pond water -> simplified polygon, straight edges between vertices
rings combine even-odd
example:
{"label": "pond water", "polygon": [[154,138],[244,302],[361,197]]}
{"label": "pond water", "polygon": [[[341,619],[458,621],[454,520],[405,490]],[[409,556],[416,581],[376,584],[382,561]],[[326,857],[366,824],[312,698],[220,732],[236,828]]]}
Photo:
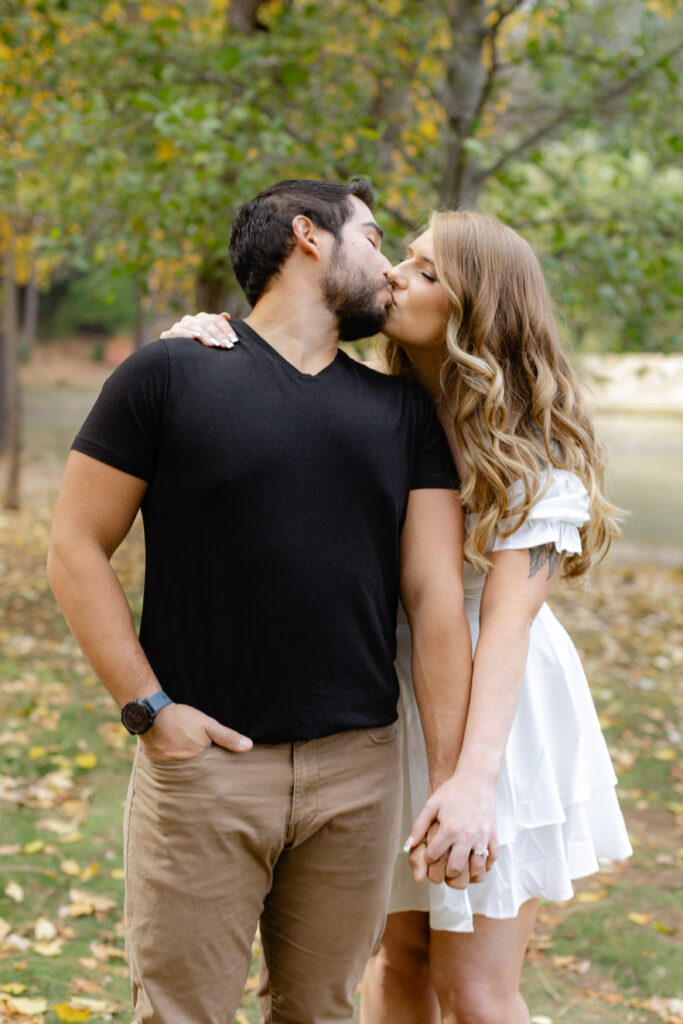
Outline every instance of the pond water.
{"label": "pond water", "polygon": [[616,414],[603,414],[598,417],[598,432],[610,449],[609,495],[616,504],[630,513],[622,525],[625,540],[653,546],[683,547],[683,417]]}

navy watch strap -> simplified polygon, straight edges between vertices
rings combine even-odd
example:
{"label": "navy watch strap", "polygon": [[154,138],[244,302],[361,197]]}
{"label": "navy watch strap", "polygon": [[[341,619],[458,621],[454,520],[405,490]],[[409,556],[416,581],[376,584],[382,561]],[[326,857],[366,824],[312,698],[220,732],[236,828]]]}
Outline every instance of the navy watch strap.
{"label": "navy watch strap", "polygon": [[148,706],[152,712],[154,717],[156,717],[160,710],[169,704],[173,703],[172,699],[162,690],[159,690],[158,692],[149,697],[144,698],[144,701]]}

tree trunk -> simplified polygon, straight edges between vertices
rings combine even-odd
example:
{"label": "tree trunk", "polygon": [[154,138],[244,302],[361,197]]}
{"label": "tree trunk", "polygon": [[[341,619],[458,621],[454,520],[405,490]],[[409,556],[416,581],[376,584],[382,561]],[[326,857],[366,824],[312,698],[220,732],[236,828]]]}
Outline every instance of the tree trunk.
{"label": "tree trunk", "polygon": [[487,34],[485,20],[490,10],[484,0],[451,0],[448,6],[452,37],[452,50],[447,59],[447,68],[444,89],[444,107],[446,118],[444,145],[444,161],[438,201],[443,208],[455,208],[463,205],[473,208],[476,204],[484,180],[473,156],[468,150],[466,144],[473,132],[487,85],[488,73],[484,63],[484,51]]}
{"label": "tree trunk", "polygon": [[5,509],[17,509],[19,505],[20,414],[20,385],[18,373],[18,334],[17,311],[17,291],[14,279],[14,265],[11,239],[5,252],[4,265],[4,305],[5,373],[5,387],[7,418],[6,423],[6,444],[7,466],[4,502]]}
{"label": "tree trunk", "polygon": [[228,292],[224,278],[213,277],[207,273],[199,273],[196,282],[196,299],[198,311],[213,313],[220,313],[226,310]]}
{"label": "tree trunk", "polygon": [[231,32],[237,32],[249,36],[253,35],[260,27],[257,16],[259,7],[263,5],[264,0],[231,0],[228,15],[228,27]]}
{"label": "tree trunk", "polygon": [[26,286],[24,296],[23,325],[21,348],[21,358],[28,358],[33,352],[36,338],[39,306],[39,294],[35,277],[35,269],[32,264],[31,271],[31,276]]}

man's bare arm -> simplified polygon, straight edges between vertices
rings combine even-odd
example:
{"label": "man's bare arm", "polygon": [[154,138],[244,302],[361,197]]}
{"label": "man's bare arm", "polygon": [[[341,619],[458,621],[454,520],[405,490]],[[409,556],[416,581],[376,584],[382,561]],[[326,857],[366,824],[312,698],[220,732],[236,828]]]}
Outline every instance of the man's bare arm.
{"label": "man's bare arm", "polygon": [[433,791],[452,775],[456,765],[463,737],[468,708],[472,667],[471,642],[468,622],[465,614],[462,578],[463,554],[463,516],[457,492],[442,489],[422,489],[411,491],[401,544],[401,596],[411,628],[413,685],[423,725],[430,771],[430,786]]}
{"label": "man's bare arm", "polygon": [[[120,583],[110,563],[112,555],[130,530],[147,487],[145,481],[120,471],[79,452],[72,451],[67,461],[62,489],[54,516],[48,559],[48,578],[54,594],[74,635],[96,673],[120,706],[131,700],[150,696],[161,688],[139,642],[130,608]],[[193,755],[213,742],[234,750],[249,749],[251,742],[241,747],[242,737],[196,709],[174,704],[162,709],[152,730],[141,739],[152,756],[182,759]]]}

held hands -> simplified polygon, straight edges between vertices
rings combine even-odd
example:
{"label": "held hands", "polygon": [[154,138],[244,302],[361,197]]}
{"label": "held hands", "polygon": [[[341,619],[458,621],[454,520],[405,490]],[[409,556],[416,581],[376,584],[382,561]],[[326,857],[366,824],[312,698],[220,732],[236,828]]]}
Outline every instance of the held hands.
{"label": "held hands", "polygon": [[185,315],[168,330],[161,333],[160,338],[185,337],[191,337],[199,341],[207,347],[232,348],[239,340],[229,321],[230,317],[228,313],[214,314],[200,312],[195,315]]}
{"label": "held hands", "polygon": [[499,850],[497,835],[495,801],[496,789],[495,780],[484,781],[456,770],[453,776],[435,790],[416,819],[403,850],[408,853],[415,880],[419,882],[427,878],[436,885],[443,882],[454,888],[463,889],[470,883],[482,882],[498,856]]}
{"label": "held hands", "polygon": [[146,754],[152,759],[162,761],[180,761],[196,756],[208,748],[212,743],[234,752],[246,752],[253,747],[252,740],[221,724],[213,718],[188,705],[172,703],[160,711],[151,730],[139,737]]}

